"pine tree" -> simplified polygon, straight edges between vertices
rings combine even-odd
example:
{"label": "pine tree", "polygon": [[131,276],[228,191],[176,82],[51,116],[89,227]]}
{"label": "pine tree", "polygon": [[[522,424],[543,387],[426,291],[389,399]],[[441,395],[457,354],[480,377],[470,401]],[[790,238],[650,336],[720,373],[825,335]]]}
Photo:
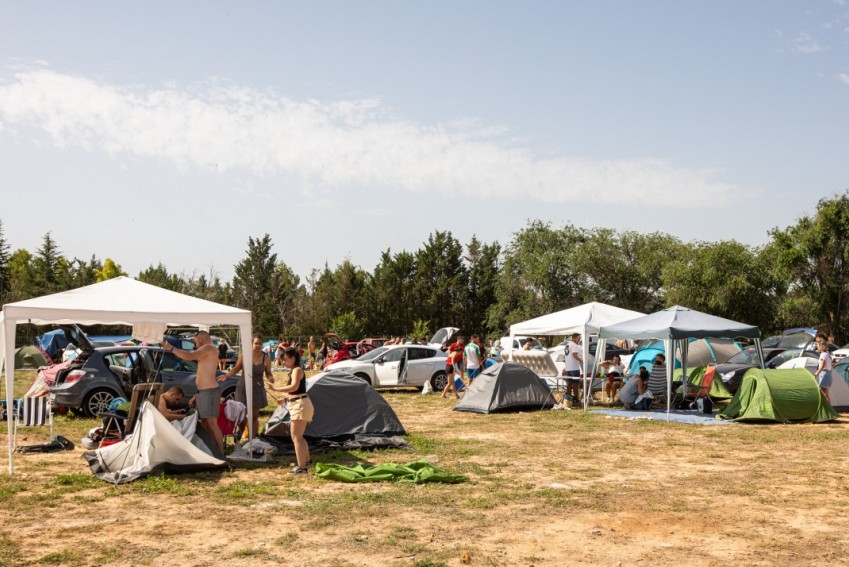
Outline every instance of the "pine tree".
{"label": "pine tree", "polygon": [[2,221],[0,219],[0,305],[6,303],[11,289],[11,278],[10,261],[11,257],[9,249],[9,245],[4,235]]}

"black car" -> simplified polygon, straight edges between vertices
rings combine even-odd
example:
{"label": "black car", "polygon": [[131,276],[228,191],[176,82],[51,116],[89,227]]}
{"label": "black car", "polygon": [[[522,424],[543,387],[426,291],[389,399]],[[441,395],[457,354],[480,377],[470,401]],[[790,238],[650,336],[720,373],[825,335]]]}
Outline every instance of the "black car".
{"label": "black car", "polygon": [[[64,329],[70,341],[78,345],[82,351],[68,366],[57,374],[56,381],[50,388],[51,401],[54,405],[67,406],[77,415],[93,416],[106,411],[113,400],[118,397],[130,398],[135,384],[153,381],[163,382],[165,390],[175,385],[180,386],[188,398],[197,392],[195,381],[198,363],[181,359],[159,347],[141,346],[121,346],[94,348],[82,332],[76,327]],[[230,398],[235,394],[237,378],[233,377],[220,384],[221,397]]]}

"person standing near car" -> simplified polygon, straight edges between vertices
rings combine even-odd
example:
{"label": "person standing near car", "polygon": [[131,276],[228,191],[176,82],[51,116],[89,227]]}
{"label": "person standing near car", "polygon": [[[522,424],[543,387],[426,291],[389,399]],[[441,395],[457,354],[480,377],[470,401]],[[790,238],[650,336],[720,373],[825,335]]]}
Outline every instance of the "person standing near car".
{"label": "person standing near car", "polygon": [[[252,439],[258,434],[259,426],[259,411],[267,406],[268,400],[263,378],[264,374],[272,384],[274,380],[272,372],[270,356],[262,350],[263,342],[261,335],[254,335],[252,342],[252,375],[251,379],[252,399]],[[235,400],[247,405],[246,390],[247,388],[243,371],[237,382]],[[219,377],[217,381],[222,382],[243,370],[244,366],[243,357],[240,355],[234,367],[225,374]],[[240,429],[247,423],[238,424]]]}
{"label": "person standing near car", "polygon": [[446,385],[441,394],[441,398],[447,398],[448,392],[453,392],[456,398],[460,397],[456,390],[455,383],[455,372],[462,376],[463,368],[463,355],[465,347],[464,339],[462,336],[458,336],[455,342],[450,345],[447,350],[446,367],[445,371],[447,381]]}
{"label": "person standing near car", "polygon": [[828,349],[828,343],[824,341],[818,343],[818,349],[820,352],[818,366],[814,376],[824,397],[831,403],[829,390],[832,383],[832,360],[831,355]]}
{"label": "person standing near car", "polygon": [[285,401],[290,417],[290,434],[294,445],[297,463],[289,474],[304,474],[308,472],[307,468],[310,462],[309,447],[304,438],[305,429],[314,418],[314,407],[307,394],[305,373],[301,365],[301,359],[300,352],[295,348],[290,347],[284,354],[284,364],[290,371],[291,381],[287,386],[275,387],[269,386],[272,390],[285,393]]}
{"label": "person standing near car", "polygon": [[470,343],[464,348],[464,360],[467,377],[470,385],[479,374],[480,374],[483,358],[481,341],[479,335],[473,334],[470,339]]}
{"label": "person standing near car", "polygon": [[195,350],[187,351],[174,347],[163,339],[162,348],[167,352],[171,352],[179,358],[198,362],[196,378],[197,393],[194,398],[197,412],[202,425],[210,434],[222,455],[224,451],[223,436],[217,423],[220,407],[220,395],[218,382],[216,378],[218,366],[218,349],[212,344],[209,334],[205,331],[199,331],[194,338]]}

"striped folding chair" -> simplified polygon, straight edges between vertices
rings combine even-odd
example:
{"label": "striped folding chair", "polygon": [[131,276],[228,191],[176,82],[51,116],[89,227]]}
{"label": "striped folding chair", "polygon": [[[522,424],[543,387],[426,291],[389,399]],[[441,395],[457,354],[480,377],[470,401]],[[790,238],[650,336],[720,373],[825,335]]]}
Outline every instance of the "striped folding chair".
{"label": "striped folding chair", "polygon": [[41,427],[50,425],[50,437],[53,438],[53,417],[50,399],[45,396],[43,397],[35,397],[23,398],[17,401],[17,405],[15,413],[15,423],[13,433],[13,439],[17,450],[18,446],[17,441],[18,429],[22,427]]}

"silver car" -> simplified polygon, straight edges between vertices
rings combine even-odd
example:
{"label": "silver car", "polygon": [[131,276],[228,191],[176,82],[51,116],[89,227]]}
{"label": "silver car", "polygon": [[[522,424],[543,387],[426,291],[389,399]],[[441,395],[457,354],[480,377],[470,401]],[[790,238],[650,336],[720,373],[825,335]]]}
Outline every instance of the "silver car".
{"label": "silver car", "polygon": [[407,385],[421,387],[429,380],[434,390],[442,390],[447,383],[445,368],[447,354],[432,345],[393,345],[380,347],[354,360],[345,360],[329,365],[325,370],[340,370],[351,374],[368,382],[374,387],[394,387]]}

